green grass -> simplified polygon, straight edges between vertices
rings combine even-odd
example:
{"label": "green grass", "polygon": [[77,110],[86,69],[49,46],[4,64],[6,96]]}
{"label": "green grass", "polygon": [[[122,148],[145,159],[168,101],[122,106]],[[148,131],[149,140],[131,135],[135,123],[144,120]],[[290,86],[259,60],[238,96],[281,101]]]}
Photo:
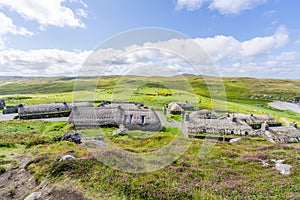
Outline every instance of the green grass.
{"label": "green grass", "polygon": [[182,122],[182,118],[180,114],[171,114],[171,118],[179,122]]}
{"label": "green grass", "polygon": [[[300,198],[300,144],[274,144],[267,142],[262,137],[244,137],[238,143],[217,142],[205,157],[200,157],[205,140],[185,139],[191,144],[180,158],[172,162],[166,167],[147,173],[127,173],[113,168],[104,164],[93,156],[96,150],[90,147],[77,145],[69,142],[59,142],[59,137],[75,128],[63,122],[49,122],[36,120],[26,121],[16,121],[0,122],[0,173],[12,167],[17,167],[18,163],[14,157],[26,154],[32,156],[32,160],[26,167],[35,177],[39,181],[46,179],[51,182],[60,183],[64,186],[74,185],[90,199],[295,199]],[[249,113],[269,115],[279,120],[284,119],[300,123],[300,115],[290,111],[282,111],[268,107],[266,103],[276,100],[294,99],[300,96],[300,81],[294,80],[261,79],[245,78],[223,78],[221,83],[217,78],[192,76],[180,77],[140,77],[129,76],[125,77],[103,77],[99,80],[95,78],[81,78],[77,81],[72,78],[40,78],[0,79],[0,98],[6,99],[9,105],[16,105],[21,103],[33,104],[79,100],[91,100],[95,99],[125,101],[136,101],[148,104],[158,110],[172,101],[183,101],[187,100],[195,106],[201,108],[226,110],[234,112]],[[85,137],[103,137],[106,145],[106,149],[100,149],[101,153],[114,156],[110,158],[115,162],[123,162],[128,167],[139,167],[134,159],[127,156],[122,157],[119,150],[140,154],[149,154],[169,145],[178,138],[182,139],[182,135],[177,128],[164,127],[160,133],[137,131],[130,131],[124,134],[116,135],[112,134],[115,129],[108,128],[96,129],[80,129]],[[273,159],[284,159],[286,163],[292,165],[291,175],[284,176],[274,169]],[[71,154],[79,159],[72,161],[57,162],[64,154]],[[269,166],[261,166],[261,160],[268,162]],[[177,122],[182,120],[180,116],[172,116]],[[74,82],[76,91],[73,92]],[[225,94],[222,87],[224,82]]]}
{"label": "green grass", "polygon": [[59,140],[63,134],[70,130],[72,127],[65,122],[50,122],[34,120],[30,121],[25,121],[19,120],[21,121],[16,121],[0,122],[0,147],[16,147],[19,145],[23,145],[28,148],[39,144],[52,143]]}
{"label": "green grass", "polygon": [[[241,199],[246,197],[248,199],[279,199],[286,198],[290,199],[299,198],[300,191],[299,184],[299,170],[300,165],[298,161],[299,157],[299,145],[276,145],[263,141],[255,140],[249,139],[244,139],[236,144],[229,144],[225,142],[217,142],[213,149],[203,158],[198,157],[201,150],[202,141],[198,140],[194,140],[183,156],[166,167],[156,171],[148,173],[133,174],[115,170],[108,166],[104,165],[101,161],[94,158],[56,163],[57,156],[61,155],[65,152],[70,150],[69,143],[62,143],[59,148],[50,146],[50,152],[56,159],[51,158],[44,158],[30,164],[27,168],[53,181],[71,178],[72,183],[76,182],[81,190],[85,193],[92,199],[105,199],[109,197],[131,199]],[[285,159],[285,163],[293,165],[292,174],[288,176],[284,176],[274,169],[271,159]],[[121,137],[114,141],[121,145],[128,142],[128,138]],[[49,150],[45,152],[36,148],[36,155],[42,156],[46,154]],[[147,146],[147,144],[137,143],[133,139],[130,145],[136,145],[140,149],[139,145]],[[266,167],[261,165],[261,159],[267,161],[270,165]],[[74,151],[85,152],[81,148],[73,149]],[[168,133],[160,133],[167,138]],[[156,141],[156,137],[152,137],[152,141]],[[105,197],[100,195],[105,193]]]}
{"label": "green grass", "polygon": [[[299,198],[300,190],[299,186],[300,152],[300,144],[272,144],[259,137],[244,137],[240,142],[233,144],[225,142],[217,142],[205,157],[199,157],[204,140],[198,140],[188,139],[192,143],[179,159],[175,160],[164,168],[151,172],[134,174],[114,169],[104,164],[96,157],[90,157],[93,153],[90,148],[67,142],[60,142],[55,140],[57,131],[62,134],[69,131],[71,127],[62,122],[28,121],[1,122],[2,131],[7,130],[3,135],[7,136],[16,134],[17,138],[16,145],[11,147],[2,147],[0,157],[0,169],[5,170],[12,166],[19,166],[14,159],[15,155],[31,154],[33,160],[27,164],[26,169],[31,172],[38,181],[46,179],[51,182],[62,183],[66,187],[70,184],[76,184],[78,189],[91,199],[226,199],[240,199],[244,198],[251,199],[292,199]],[[177,137],[182,137],[180,132],[175,128],[164,127],[162,131],[157,133],[137,131],[133,131],[120,135],[111,135],[114,130],[109,128],[101,129],[85,129],[79,130],[87,137],[94,137],[102,135],[107,146],[102,152],[118,153],[118,149],[139,154],[154,152],[168,145]],[[286,163],[293,166],[290,176],[284,176],[274,169],[271,159],[284,159]],[[49,138],[51,142],[40,143],[34,144],[26,148],[26,145],[22,144],[19,135],[26,135],[31,140],[28,134]],[[64,154],[70,154],[79,159],[72,161],[57,162]],[[136,161],[129,157],[123,157],[122,162],[129,166],[134,167]],[[265,160],[270,165],[265,167],[261,165],[261,160]],[[9,155],[9,151],[14,155]]]}

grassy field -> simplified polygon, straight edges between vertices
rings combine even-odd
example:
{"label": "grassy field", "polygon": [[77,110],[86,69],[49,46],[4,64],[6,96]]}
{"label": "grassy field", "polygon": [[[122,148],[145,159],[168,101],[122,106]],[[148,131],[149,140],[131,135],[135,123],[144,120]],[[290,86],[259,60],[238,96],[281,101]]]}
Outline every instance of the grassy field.
{"label": "grassy field", "polygon": [[[0,122],[0,174],[20,166],[19,158],[25,155],[30,156],[31,160],[25,167],[36,179],[40,183],[46,180],[51,184],[64,188],[71,187],[90,199],[300,199],[300,144],[272,144],[259,137],[243,137],[241,141],[234,144],[223,141],[215,142],[211,149],[204,157],[200,156],[207,141],[202,140],[182,138],[181,132],[176,128],[164,127],[162,131],[155,133],[151,132],[133,131],[119,135],[112,134],[115,129],[108,128],[102,129],[85,129],[79,130],[87,137],[103,137],[107,148],[100,150],[102,155],[110,156],[112,163],[122,163],[128,167],[139,167],[137,160],[122,154],[121,150],[132,153],[147,155],[156,152],[176,140],[183,142],[187,141],[189,145],[179,158],[170,162],[168,166],[146,173],[129,173],[114,168],[105,164],[95,152],[93,148],[68,142],[59,142],[63,134],[74,130],[74,127],[64,122],[49,122],[36,120],[28,121],[14,121]],[[266,103],[277,100],[297,99],[300,95],[300,81],[294,80],[287,80],[240,78],[223,78],[221,85],[218,79],[209,77],[187,76],[183,77],[104,77],[99,80],[95,78],[81,78],[77,80],[70,78],[0,78],[0,98],[5,99],[8,105],[16,105],[21,103],[33,104],[79,100],[98,100],[137,101],[147,103],[159,111],[165,105],[172,101],[188,101],[201,108],[227,110],[233,112],[265,114],[273,116],[280,120],[283,118],[300,123],[300,115],[290,111],[282,111],[268,107]],[[275,164],[271,159],[284,159],[284,163],[292,165],[291,175],[282,175],[275,168]],[[60,157],[69,153],[78,159],[59,162]],[[180,116],[174,115],[173,119],[181,121]],[[266,161],[269,165],[264,166],[262,161]]]}
{"label": "grassy field", "polygon": [[29,78],[6,80],[0,79],[0,98],[5,99],[8,105],[16,105],[21,103],[28,104],[34,104],[56,102],[66,102],[90,100],[134,101],[146,103],[159,110],[165,105],[173,101],[188,101],[198,108],[202,108],[220,110],[227,110],[233,112],[265,114],[272,116],[278,119],[285,118],[289,121],[295,121],[300,123],[300,115],[289,111],[282,111],[268,107],[267,104],[275,100],[291,100],[300,98],[300,81],[296,80],[263,79],[243,78],[226,78],[220,79],[208,77],[191,76],[173,77],[136,77],[128,76],[125,77],[80,78],[78,79],[72,78]]}
{"label": "grassy field", "polygon": [[[265,141],[261,138],[244,138],[236,144],[230,144],[226,142],[217,142],[209,153],[204,157],[198,156],[202,151],[203,140],[189,139],[191,143],[189,147],[178,160],[174,160],[167,167],[147,173],[129,173],[111,168],[103,163],[100,158],[91,156],[92,152],[88,148],[68,142],[59,142],[57,138],[65,132],[70,131],[74,128],[61,122],[23,121],[19,122],[1,122],[1,139],[0,168],[5,171],[10,167],[17,167],[18,163],[13,156],[26,154],[31,156],[32,160],[26,165],[26,170],[30,171],[39,182],[46,179],[52,184],[64,185],[64,187],[71,186],[91,199],[296,199],[300,197],[300,144],[273,144]],[[119,148],[130,152],[143,153],[151,153],[171,142],[179,133],[176,129],[165,129],[165,131],[154,134],[150,132],[143,134],[138,131],[133,131],[126,134],[115,136],[111,134],[114,129],[103,129],[100,135],[98,129],[80,130],[89,137],[102,135],[107,146],[106,151],[118,156],[118,151],[110,147]],[[273,159],[284,159],[285,163],[293,165],[290,175],[281,175],[274,167]],[[131,157],[113,157],[116,162],[123,162],[134,166],[134,162]],[[57,162],[64,154],[72,154],[77,160]],[[262,166],[262,159],[270,165]]]}

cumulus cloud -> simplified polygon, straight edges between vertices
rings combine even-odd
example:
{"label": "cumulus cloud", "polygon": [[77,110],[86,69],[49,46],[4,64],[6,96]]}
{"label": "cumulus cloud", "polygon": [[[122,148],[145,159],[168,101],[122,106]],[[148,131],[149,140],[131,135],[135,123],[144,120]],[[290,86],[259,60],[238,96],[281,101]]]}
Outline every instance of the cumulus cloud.
{"label": "cumulus cloud", "polygon": [[177,2],[176,9],[181,9],[185,8],[188,10],[194,10],[198,9],[202,7],[204,3],[208,2],[208,8],[212,10],[217,10],[222,14],[238,14],[242,11],[251,9],[266,2],[268,0],[178,0]]}
{"label": "cumulus cloud", "polygon": [[225,14],[239,14],[241,11],[246,10],[252,9],[257,6],[266,2],[266,0],[212,0],[209,6],[210,9],[214,10],[218,10],[220,13]]}
{"label": "cumulus cloud", "polygon": [[22,51],[20,50],[4,50],[0,51],[0,75],[10,75],[27,76],[38,75],[47,76],[70,75],[75,75],[79,68],[90,52],[86,51],[80,52],[73,51],[73,52],[55,49],[41,49],[39,50]]}
{"label": "cumulus cloud", "polygon": [[298,57],[298,53],[294,51],[292,52],[283,52],[278,56],[275,57],[275,60],[284,61],[290,61],[294,60]]}
{"label": "cumulus cloud", "polygon": [[195,10],[201,8],[204,2],[208,1],[206,0],[178,0],[177,2],[176,9],[178,10],[182,10],[180,9],[186,8],[188,10]]}
{"label": "cumulus cloud", "polygon": [[[279,27],[277,31],[271,36],[259,37],[253,38],[246,41],[240,41],[231,36],[218,35],[218,36],[206,38],[174,39],[156,42],[147,42],[141,45],[133,45],[119,49],[108,48],[92,51],[66,51],[55,49],[47,49],[26,51],[10,50],[4,50],[0,51],[0,68],[2,75],[42,75],[46,76],[65,75],[75,75],[79,71],[81,75],[88,76],[116,74],[120,75],[125,74],[142,73],[138,75],[147,75],[146,71],[152,70],[157,66],[162,69],[149,73],[153,75],[157,72],[161,75],[167,75],[162,72],[167,72],[167,74],[180,74],[187,73],[211,75],[219,75],[215,65],[220,65],[219,71],[224,75],[250,75],[257,70],[264,69],[263,72],[270,70],[285,70],[281,66],[296,66],[291,64],[297,57],[297,52],[284,52],[278,55],[277,51],[284,47],[288,41],[288,34],[284,27]],[[197,65],[198,69],[192,68]]]}
{"label": "cumulus cloud", "polygon": [[266,37],[257,37],[252,39],[248,41],[243,42],[241,48],[241,55],[246,56],[254,56],[260,54],[265,53],[275,48],[279,48],[282,47],[288,43],[289,39],[289,37],[285,28],[286,27],[280,27],[274,35]]}
{"label": "cumulus cloud", "polygon": [[[33,20],[39,23],[43,27],[50,25],[60,27],[66,27],[64,26],[73,27],[77,27],[84,28],[84,23],[78,18],[76,16],[72,9],[61,4],[66,0],[42,0],[44,1],[36,0],[13,0],[15,1],[7,0],[0,0],[0,6],[9,8],[11,10],[16,12],[21,15],[24,19],[29,20]],[[81,16],[85,16],[82,11],[79,11]]]}
{"label": "cumulus cloud", "polygon": [[83,9],[77,9],[76,11],[76,15],[80,17],[87,18],[88,16],[87,12]]}
{"label": "cumulus cloud", "polygon": [[23,27],[19,27],[14,24],[11,18],[8,17],[4,14],[0,12],[0,25],[1,23],[0,30],[0,49],[2,49],[5,47],[5,43],[4,39],[5,35],[10,34],[8,33],[15,35],[32,36],[33,34],[33,33],[29,31],[25,28]]}

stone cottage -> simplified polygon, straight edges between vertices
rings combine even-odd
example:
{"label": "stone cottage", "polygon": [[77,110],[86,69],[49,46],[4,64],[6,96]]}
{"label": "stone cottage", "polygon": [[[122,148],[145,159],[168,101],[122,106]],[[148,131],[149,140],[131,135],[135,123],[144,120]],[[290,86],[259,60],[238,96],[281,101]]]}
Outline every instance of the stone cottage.
{"label": "stone cottage", "polygon": [[73,124],[79,128],[105,127],[119,127],[121,124],[125,127],[131,130],[156,131],[161,130],[161,123],[159,118],[155,111],[150,107],[140,103],[123,102],[113,102],[111,103],[102,103],[100,107],[90,107],[86,108],[80,107],[74,107],[71,114],[69,119],[69,123]]}

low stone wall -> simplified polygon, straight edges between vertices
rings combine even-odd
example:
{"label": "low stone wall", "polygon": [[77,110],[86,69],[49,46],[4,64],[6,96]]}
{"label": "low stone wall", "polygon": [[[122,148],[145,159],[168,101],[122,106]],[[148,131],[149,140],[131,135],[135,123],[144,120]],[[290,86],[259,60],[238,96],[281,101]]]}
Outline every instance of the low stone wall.
{"label": "low stone wall", "polygon": [[63,112],[48,113],[36,114],[20,115],[19,114],[19,119],[27,120],[32,119],[50,118],[65,117],[69,117],[71,112],[72,111],[65,111]]}

